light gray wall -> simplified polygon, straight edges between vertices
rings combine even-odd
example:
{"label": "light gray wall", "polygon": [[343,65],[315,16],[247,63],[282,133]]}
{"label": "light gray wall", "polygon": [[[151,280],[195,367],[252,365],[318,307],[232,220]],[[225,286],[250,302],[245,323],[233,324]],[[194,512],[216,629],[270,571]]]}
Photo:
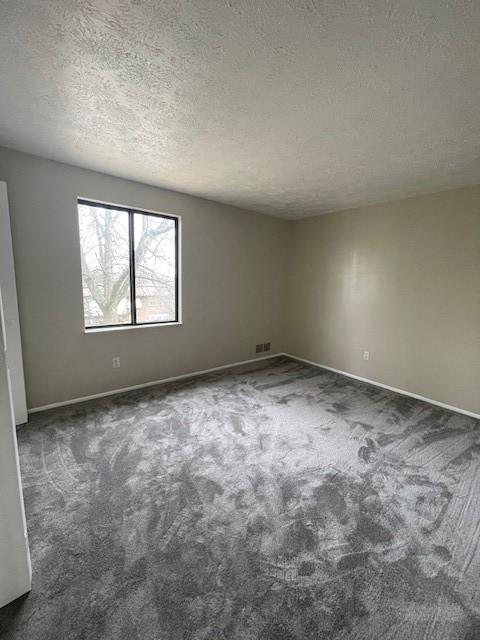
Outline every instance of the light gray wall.
{"label": "light gray wall", "polygon": [[[480,414],[480,186],[476,186],[349,211],[295,221],[293,228],[290,283],[290,328],[287,344],[289,352],[304,358]],[[363,350],[371,352],[369,361],[363,361]]]}
{"label": "light gray wall", "polygon": [[[0,179],[7,182],[11,216],[28,404],[30,408],[252,358],[256,342],[272,341],[272,352],[284,351],[286,258],[290,222],[151,187],[0,148]],[[83,332],[82,288],[76,202],[78,196],[182,215],[183,326],[153,327],[89,334]],[[111,361],[113,355],[121,356],[121,368],[113,371]]]}

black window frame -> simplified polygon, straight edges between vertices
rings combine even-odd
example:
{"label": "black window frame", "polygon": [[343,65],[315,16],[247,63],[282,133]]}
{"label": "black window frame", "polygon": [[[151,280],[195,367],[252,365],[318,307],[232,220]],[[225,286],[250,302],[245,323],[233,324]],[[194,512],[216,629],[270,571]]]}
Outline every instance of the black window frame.
{"label": "black window frame", "polygon": [[[128,215],[128,226],[129,232],[128,236],[129,250],[130,299],[130,314],[131,322],[127,323],[92,325],[85,325],[85,306],[84,309],[84,325],[85,331],[111,328],[134,327],[139,327],[157,325],[177,324],[180,322],[179,315],[179,216],[147,211],[140,209],[96,201],[84,198],[77,198],[77,216],[78,214],[78,206],[83,205],[118,211],[125,211]],[[135,272],[135,249],[134,226],[134,214],[139,214],[147,216],[173,220],[175,232],[175,320],[145,322],[137,322]],[[83,294],[82,296],[82,302],[84,307]]]}

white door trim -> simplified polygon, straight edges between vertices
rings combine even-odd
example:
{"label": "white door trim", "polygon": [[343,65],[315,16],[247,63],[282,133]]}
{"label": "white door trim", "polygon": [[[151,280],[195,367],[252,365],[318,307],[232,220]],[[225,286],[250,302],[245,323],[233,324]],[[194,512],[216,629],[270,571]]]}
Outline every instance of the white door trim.
{"label": "white door trim", "polygon": [[7,190],[6,182],[0,182],[0,282],[2,289],[8,364],[12,390],[12,397],[16,425],[25,423],[28,419],[20,329],[15,273]]}
{"label": "white door trim", "polygon": [[2,309],[2,290],[0,286],[0,488],[0,608],[31,589],[31,568],[20,474],[17,441],[14,420],[10,379],[7,363],[4,317]]}

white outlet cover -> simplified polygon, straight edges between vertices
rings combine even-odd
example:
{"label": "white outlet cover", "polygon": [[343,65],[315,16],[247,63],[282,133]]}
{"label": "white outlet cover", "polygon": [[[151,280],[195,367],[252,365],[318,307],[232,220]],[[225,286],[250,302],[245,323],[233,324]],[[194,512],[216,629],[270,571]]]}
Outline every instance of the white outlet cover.
{"label": "white outlet cover", "polygon": [[368,359],[369,361],[369,351],[364,351],[363,354],[363,359],[367,361]]}

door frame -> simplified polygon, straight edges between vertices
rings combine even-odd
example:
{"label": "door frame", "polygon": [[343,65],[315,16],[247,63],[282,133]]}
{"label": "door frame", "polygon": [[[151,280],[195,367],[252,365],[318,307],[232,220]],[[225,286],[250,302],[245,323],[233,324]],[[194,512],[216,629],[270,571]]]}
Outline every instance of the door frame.
{"label": "door frame", "polygon": [[12,391],[13,408],[16,426],[28,422],[28,416],[20,328],[13,250],[7,190],[7,184],[0,181],[0,283],[2,291],[8,365]]}

